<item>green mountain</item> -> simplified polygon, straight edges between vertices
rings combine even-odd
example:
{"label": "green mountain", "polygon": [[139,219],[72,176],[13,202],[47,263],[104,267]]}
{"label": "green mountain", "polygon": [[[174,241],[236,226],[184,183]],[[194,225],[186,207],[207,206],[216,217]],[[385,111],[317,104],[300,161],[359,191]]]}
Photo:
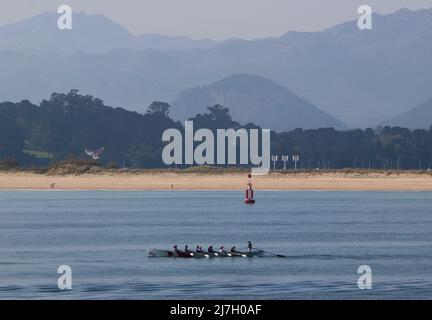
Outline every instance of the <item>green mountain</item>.
{"label": "green mountain", "polygon": [[429,98],[427,101],[399,115],[393,118],[388,120],[383,123],[385,125],[400,126],[414,129],[417,128],[429,129],[432,125],[432,98]]}
{"label": "green mountain", "polygon": [[285,131],[297,128],[309,128],[332,127],[339,129],[346,128],[345,124],[304,99],[299,97],[287,89],[268,79],[256,75],[240,74],[235,74],[207,86],[196,87],[182,92],[173,103],[173,116],[177,119],[184,120],[194,115],[205,111],[205,106],[212,106],[218,104],[228,107],[233,118],[238,120],[242,123],[255,123],[264,128],[269,128],[276,131]]}

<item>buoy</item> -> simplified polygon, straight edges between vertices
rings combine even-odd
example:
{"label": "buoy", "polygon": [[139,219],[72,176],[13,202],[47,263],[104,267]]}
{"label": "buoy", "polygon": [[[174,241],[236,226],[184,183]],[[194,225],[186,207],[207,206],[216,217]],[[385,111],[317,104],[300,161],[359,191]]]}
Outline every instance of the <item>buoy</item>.
{"label": "buoy", "polygon": [[255,202],[254,196],[254,192],[252,186],[252,176],[250,173],[248,176],[248,182],[247,187],[245,193],[245,198],[244,203],[247,204],[254,204]]}

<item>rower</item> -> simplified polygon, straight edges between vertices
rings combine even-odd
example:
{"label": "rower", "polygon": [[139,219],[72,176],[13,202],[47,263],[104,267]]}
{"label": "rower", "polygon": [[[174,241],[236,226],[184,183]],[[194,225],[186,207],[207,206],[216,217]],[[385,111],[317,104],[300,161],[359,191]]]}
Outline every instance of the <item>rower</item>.
{"label": "rower", "polygon": [[233,246],[230,251],[232,253],[236,252],[236,250],[235,246]]}
{"label": "rower", "polygon": [[224,246],[222,246],[219,248],[219,252],[222,253],[226,252],[224,248]]}
{"label": "rower", "polygon": [[187,254],[189,251],[188,245],[185,245],[185,248],[184,250]]}
{"label": "rower", "polygon": [[178,251],[178,246],[176,245],[173,246],[174,252],[178,252],[179,250]]}
{"label": "rower", "polygon": [[198,245],[197,244],[196,251],[196,252],[201,253],[202,253],[202,248]]}
{"label": "rower", "polygon": [[253,245],[252,247],[252,242],[250,241],[248,241],[248,246],[247,246],[250,253],[252,251]]}
{"label": "rower", "polygon": [[213,246],[211,245],[209,246],[207,251],[210,253],[213,253],[214,251]]}

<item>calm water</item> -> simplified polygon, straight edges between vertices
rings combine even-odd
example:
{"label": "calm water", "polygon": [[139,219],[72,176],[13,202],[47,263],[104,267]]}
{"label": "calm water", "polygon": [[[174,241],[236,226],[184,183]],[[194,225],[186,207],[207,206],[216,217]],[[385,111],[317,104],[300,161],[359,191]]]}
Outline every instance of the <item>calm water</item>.
{"label": "calm water", "polygon": [[[45,191],[1,191],[0,196],[0,298],[103,299],[113,298],[130,299],[207,299],[211,298],[272,299],[321,299],[432,298],[432,193],[354,192],[259,192],[257,205],[250,207],[242,204],[243,192],[201,192]],[[145,257],[148,248],[169,248],[172,244],[207,245],[244,246],[250,238],[256,247],[287,255],[289,258],[253,258],[189,260]],[[73,274],[73,290],[60,292],[57,286],[57,267],[64,264],[71,266]],[[373,290],[359,290],[357,286],[357,268],[365,263],[373,269]]]}

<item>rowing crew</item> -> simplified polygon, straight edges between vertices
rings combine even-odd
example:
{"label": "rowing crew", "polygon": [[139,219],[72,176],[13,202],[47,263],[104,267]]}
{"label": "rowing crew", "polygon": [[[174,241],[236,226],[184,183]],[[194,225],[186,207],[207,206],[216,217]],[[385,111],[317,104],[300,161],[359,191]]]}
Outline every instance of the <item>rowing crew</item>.
{"label": "rowing crew", "polygon": [[196,251],[191,251],[188,246],[185,246],[184,251],[180,250],[176,244],[173,248],[173,250],[169,250],[151,249],[147,252],[149,257],[163,257],[186,258],[202,258],[225,257],[264,257],[267,253],[276,256],[276,255],[253,247],[251,242],[249,240],[248,245],[248,251],[243,251],[237,250],[234,245],[228,252],[223,246],[216,250],[211,246],[208,247],[207,251],[204,251],[201,246],[197,246]]}
{"label": "rowing crew", "polygon": [[[210,245],[207,250],[207,253],[222,253],[226,254],[227,252],[224,247],[225,246],[221,246],[218,251],[215,251],[213,245]],[[247,244],[248,252],[252,252],[253,246],[251,241],[248,241],[248,246]],[[205,253],[205,252],[201,246],[197,245],[196,250],[197,253]],[[185,247],[184,252],[188,254],[193,252],[190,250],[188,245],[185,245]],[[180,251],[177,245],[173,245],[173,251],[177,253],[181,252]],[[234,246],[230,249],[230,253],[236,253],[237,251],[235,246]]]}

